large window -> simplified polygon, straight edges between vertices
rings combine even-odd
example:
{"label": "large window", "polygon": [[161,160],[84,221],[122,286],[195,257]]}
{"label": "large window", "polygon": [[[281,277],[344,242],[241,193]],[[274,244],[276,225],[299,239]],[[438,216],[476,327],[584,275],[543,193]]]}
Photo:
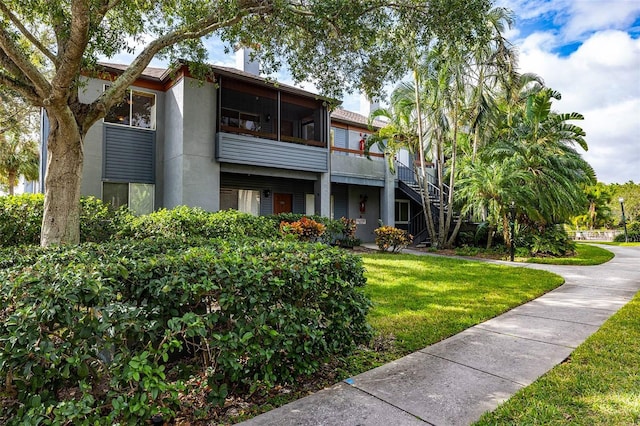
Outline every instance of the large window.
{"label": "large window", "polygon": [[226,108],[222,108],[221,113],[221,125],[233,128],[234,129],[248,130],[252,132],[261,132],[261,122],[260,115],[242,112],[235,110]]}
{"label": "large window", "polygon": [[408,224],[410,216],[410,205],[409,200],[395,200],[395,224]]}
{"label": "large window", "polygon": [[155,94],[141,91],[131,90],[126,91],[121,102],[113,106],[104,118],[104,122],[146,129],[155,129],[155,109],[156,99]]}
{"label": "large window", "polygon": [[221,103],[219,122],[221,131],[254,136],[270,139],[277,139],[277,116],[278,110],[276,93],[257,86],[245,86],[224,80],[220,91]]}
{"label": "large window", "polygon": [[234,209],[242,212],[249,213],[255,216],[260,215],[260,192],[256,190],[249,190],[237,189],[221,188],[220,193],[220,210]]}
{"label": "large window", "polygon": [[111,204],[115,207],[128,206],[132,212],[139,215],[151,213],[154,211],[154,202],[155,184],[129,183],[123,183],[103,182],[103,200]]}
{"label": "large window", "polygon": [[309,100],[283,94],[281,105],[281,140],[289,142],[300,143],[317,146],[325,146],[323,135],[323,108],[318,104]]}
{"label": "large window", "polygon": [[[343,128],[331,127],[332,146],[339,149],[348,149],[348,139],[349,137],[348,130]],[[348,153],[344,151],[335,150],[334,153],[341,155],[348,155]]]}
{"label": "large window", "polygon": [[321,101],[302,96],[285,93],[259,86],[235,81],[231,79],[222,79],[219,95],[220,107],[218,111],[219,130],[223,132],[296,143],[314,146],[326,147],[327,132],[326,125],[326,110]]}

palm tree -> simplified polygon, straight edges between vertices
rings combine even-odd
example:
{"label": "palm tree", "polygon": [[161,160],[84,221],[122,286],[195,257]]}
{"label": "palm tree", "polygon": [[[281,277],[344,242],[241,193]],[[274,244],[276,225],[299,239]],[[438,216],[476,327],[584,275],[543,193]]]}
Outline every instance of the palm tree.
{"label": "palm tree", "polygon": [[[373,118],[386,117],[389,124],[370,140],[390,154],[395,154],[400,147],[406,148],[419,159],[415,169],[420,185],[427,228],[432,244],[444,247],[452,246],[463,219],[459,216],[452,231],[459,148],[458,140],[468,138],[469,132],[474,132],[474,157],[480,139],[482,122],[490,105],[488,93],[502,80],[498,77],[506,70],[511,70],[515,61],[513,51],[502,35],[506,26],[511,24],[512,16],[505,8],[495,8],[486,16],[487,36],[481,37],[472,46],[463,46],[458,43],[434,42],[428,52],[421,54],[414,52],[413,63],[413,82],[400,84],[392,94],[391,108],[374,113]],[[435,185],[426,179],[425,159],[432,159],[436,166],[437,177]],[[431,200],[428,194],[433,194],[439,207],[437,227],[431,213]]]}
{"label": "palm tree", "polygon": [[520,183],[535,189],[536,197],[521,206],[529,218],[542,226],[565,222],[572,216],[578,214],[586,203],[586,198],[581,185],[595,183],[595,174],[592,168],[575,149],[575,144],[587,151],[584,131],[578,126],[567,121],[582,120],[582,115],[577,113],[559,114],[551,111],[552,99],[560,99],[560,94],[549,88],[543,88],[527,96],[526,103],[514,112],[508,120],[513,124],[503,132],[503,137],[492,146],[489,154],[493,161],[513,161],[515,166],[527,173],[527,177]]}
{"label": "palm tree", "polygon": [[488,38],[469,52],[469,70],[467,79],[470,87],[469,100],[470,112],[469,123],[473,132],[472,157],[473,162],[483,142],[487,140],[486,127],[491,127],[491,111],[496,108],[496,100],[500,91],[504,86],[503,82],[514,72],[517,61],[515,50],[508,40],[503,35],[505,31],[513,25],[514,19],[513,12],[505,8],[497,7],[489,12],[486,21],[486,25],[489,29],[487,33]]}
{"label": "palm tree", "polygon": [[28,138],[35,133],[36,124],[34,108],[27,104],[14,93],[4,87],[0,87],[0,182],[8,187],[9,194],[13,195],[15,187],[20,176],[24,175],[28,180],[34,180],[38,178],[39,159],[37,143]]}
{"label": "palm tree", "polygon": [[487,248],[491,247],[493,239],[493,233],[502,225],[504,240],[509,248],[511,242],[509,237],[508,216],[509,207],[512,202],[521,206],[536,195],[530,186],[520,184],[527,178],[527,172],[519,168],[515,162],[508,159],[500,163],[496,162],[475,161],[469,156],[460,168],[460,173],[458,195],[460,199],[462,215],[473,214],[475,221],[486,222],[488,226],[488,233]]}

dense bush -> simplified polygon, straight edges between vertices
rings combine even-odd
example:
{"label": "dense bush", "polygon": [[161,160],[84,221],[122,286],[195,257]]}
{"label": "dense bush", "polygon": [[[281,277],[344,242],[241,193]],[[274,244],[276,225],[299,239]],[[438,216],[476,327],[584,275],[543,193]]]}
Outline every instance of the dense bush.
{"label": "dense bush", "polygon": [[281,214],[269,216],[275,222],[277,226],[283,222],[290,223],[298,221],[305,217],[325,226],[325,230],[320,237],[320,241],[326,244],[334,244],[339,239],[344,238],[345,227],[344,223],[339,220],[331,219],[326,217],[315,215],[307,216],[302,214],[292,213],[281,213]]}
{"label": "dense bush", "polygon": [[180,206],[170,210],[166,209],[161,209],[150,214],[137,217],[131,220],[118,235],[123,238],[145,239],[150,238],[178,238],[186,241],[192,238],[226,238],[246,236],[266,239],[278,237],[278,225],[272,218],[261,216],[257,217],[234,210],[219,211],[214,213],[206,212],[202,209],[184,206]]}
{"label": "dense bush", "polygon": [[0,197],[0,246],[15,246],[25,244],[39,244],[40,240],[40,231],[42,222],[44,199],[43,194],[23,194],[14,196],[4,196]]}
{"label": "dense bush", "polygon": [[[26,244],[39,244],[44,204],[44,196],[40,194],[20,194],[22,195],[0,197],[0,246],[14,246]],[[132,217],[126,209],[115,210],[111,205],[93,197],[82,197],[80,205],[80,238],[82,242],[95,242],[106,241],[120,229]]]}
{"label": "dense bush", "polygon": [[567,256],[575,253],[575,243],[568,235],[562,226],[550,226],[542,230],[530,229],[519,239],[524,247],[527,247],[533,256]]}
{"label": "dense bush", "polygon": [[280,223],[279,230],[283,236],[292,236],[300,241],[313,242],[317,241],[324,233],[326,229],[325,225],[303,216],[300,220],[292,222],[283,221]]}
{"label": "dense bush", "polygon": [[[634,221],[627,224],[627,238],[628,242],[640,242],[640,221]],[[617,235],[614,239],[614,241],[619,242],[625,242],[625,235],[626,234],[622,233]]]}
{"label": "dense bush", "polygon": [[383,226],[374,230],[375,236],[375,242],[381,251],[386,251],[390,249],[395,253],[406,247],[413,242],[413,236],[404,230],[389,226]]}
{"label": "dense bush", "polygon": [[133,219],[133,214],[126,208],[115,209],[110,203],[106,203],[97,198],[91,196],[89,197],[82,197],[80,201],[81,205],[80,214],[80,237],[82,242],[100,242],[107,241],[128,223]]}
{"label": "dense bush", "polygon": [[152,414],[163,413],[169,418],[178,404],[178,394],[186,377],[176,376],[185,357],[197,357],[207,379],[206,389],[211,402],[220,402],[234,388],[245,388],[256,383],[272,384],[295,379],[296,375],[314,372],[327,356],[346,353],[371,336],[365,318],[370,305],[360,290],[365,282],[360,258],[327,246],[281,241],[233,243],[218,241],[199,247],[186,247],[179,239],[147,241],[124,241],[68,247],[4,249],[0,251],[0,388],[5,390],[0,421],[9,424],[143,424]]}

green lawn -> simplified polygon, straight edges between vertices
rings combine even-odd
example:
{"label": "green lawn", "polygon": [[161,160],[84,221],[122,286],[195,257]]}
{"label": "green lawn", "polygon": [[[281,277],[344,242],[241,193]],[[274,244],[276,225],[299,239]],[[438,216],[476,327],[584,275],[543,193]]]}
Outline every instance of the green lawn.
{"label": "green lawn", "polygon": [[587,244],[598,244],[616,246],[628,246],[626,247],[633,246],[640,246],[640,242],[627,242],[629,243],[621,242],[584,242]]}
{"label": "green lawn", "polygon": [[363,256],[367,280],[366,292],[375,305],[369,316],[370,322],[376,331],[382,334],[395,336],[397,348],[404,353],[417,350],[455,334],[469,327],[496,316],[512,308],[541,295],[562,284],[563,278],[548,272],[442,257],[382,254],[368,254]]}
{"label": "green lawn", "polygon": [[525,262],[532,263],[561,265],[598,265],[606,262],[610,260],[614,257],[613,253],[605,249],[588,244],[577,243],[576,246],[576,255],[571,257],[528,258]]}
{"label": "green lawn", "polygon": [[604,425],[640,425],[640,292],[634,299],[611,318],[594,334],[575,350],[568,361],[556,367],[531,385],[521,390],[492,413],[485,414],[476,425]]}
{"label": "green lawn", "polygon": [[366,270],[367,283],[365,291],[374,304],[368,318],[377,335],[369,347],[359,349],[353,354],[329,365],[325,370],[292,386],[286,394],[272,394],[231,420],[240,421],[304,396],[313,391],[399,358],[404,355],[444,339],[550,291],[563,283],[563,278],[547,272],[519,267],[511,267],[454,258],[397,254],[364,254],[363,259]]}

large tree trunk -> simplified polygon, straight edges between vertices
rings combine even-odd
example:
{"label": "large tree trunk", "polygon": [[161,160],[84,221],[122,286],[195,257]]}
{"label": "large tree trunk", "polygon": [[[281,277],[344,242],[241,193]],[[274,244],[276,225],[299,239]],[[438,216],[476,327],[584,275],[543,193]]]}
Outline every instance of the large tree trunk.
{"label": "large tree trunk", "polygon": [[492,246],[494,233],[495,231],[495,227],[491,225],[489,225],[488,228],[487,243],[486,248],[487,250],[491,248]]}
{"label": "large tree trunk", "polygon": [[80,239],[79,224],[79,207],[81,179],[83,164],[83,141],[78,126],[71,110],[67,106],[55,111],[47,109],[50,125],[50,131],[47,144],[48,148],[47,157],[47,171],[45,181],[45,194],[44,213],[41,234],[41,246],[48,246],[54,244],[78,244]]}

